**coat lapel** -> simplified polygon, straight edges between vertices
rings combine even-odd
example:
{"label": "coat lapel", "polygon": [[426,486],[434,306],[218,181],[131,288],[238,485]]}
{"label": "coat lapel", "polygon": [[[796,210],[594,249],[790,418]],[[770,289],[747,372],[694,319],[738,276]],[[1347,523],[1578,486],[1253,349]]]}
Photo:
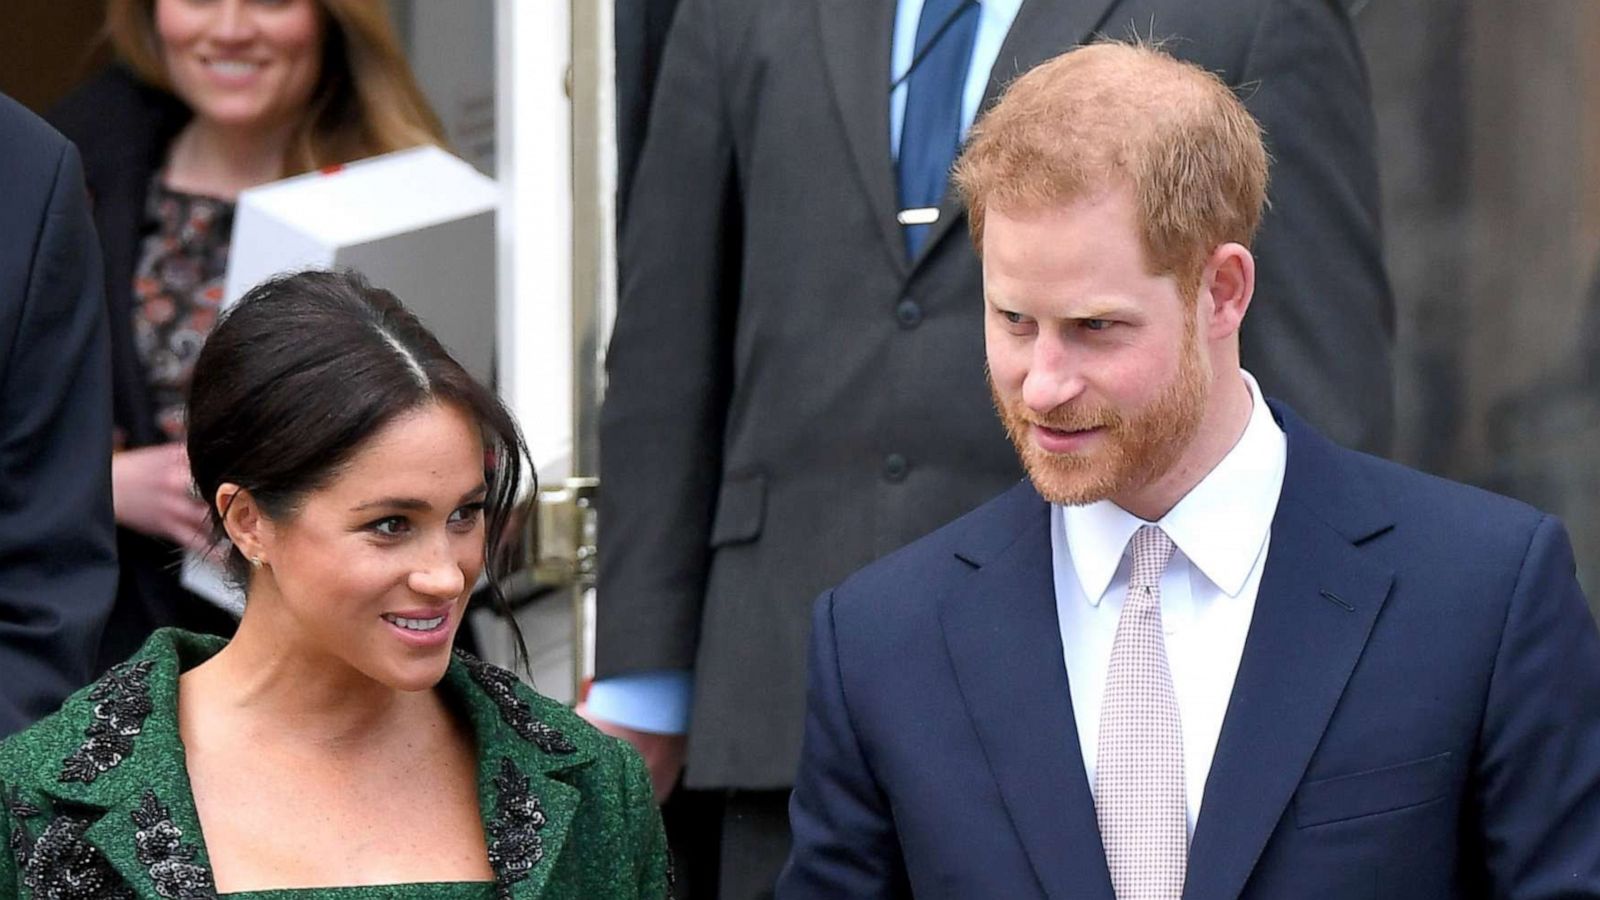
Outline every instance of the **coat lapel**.
{"label": "coat lapel", "polygon": [[123,882],[141,898],[198,897],[212,896],[215,888],[193,803],[187,794],[179,793],[163,796],[152,787],[145,787],[120,795],[84,833],[84,840],[101,854],[119,874]]}
{"label": "coat lapel", "polygon": [[[1100,27],[1114,0],[1024,0],[995,60],[979,109],[979,116],[991,107],[1005,87],[1016,77],[1041,62],[1086,41]],[[958,192],[948,188],[940,204],[940,214],[912,268],[920,267],[959,220],[965,228],[964,208]],[[887,110],[887,96],[883,104]]]}
{"label": "coat lapel", "polygon": [[826,71],[861,182],[893,264],[903,276],[908,269],[901,232],[895,217],[898,206],[892,159],[889,144],[889,81],[891,46],[896,4],[890,0],[817,0],[816,7]]}
{"label": "coat lapel", "polygon": [[581,800],[580,791],[546,771],[522,769],[507,756],[496,759],[483,759],[479,789],[491,862],[501,886],[509,889],[509,896],[521,900],[544,897],[570,833],[572,821]]}
{"label": "coat lapel", "polygon": [[62,712],[66,735],[74,736],[74,747],[64,756],[43,755],[32,779],[52,804],[48,821],[42,825],[50,835],[34,849],[48,846],[53,861],[37,861],[39,876],[49,883],[104,881],[108,895],[116,887],[125,887],[141,898],[204,896],[214,888],[197,815],[188,785],[176,708],[179,671],[215,653],[224,641],[165,629],[156,633],[134,657],[113,667],[86,692],[69,700]]}
{"label": "coat lapel", "polygon": [[1273,522],[1267,560],[1251,625],[1210,773],[1189,857],[1185,900],[1221,900],[1238,896],[1300,782],[1389,593],[1393,573],[1360,553],[1359,543],[1393,526],[1379,502],[1365,494],[1359,476],[1346,474],[1338,450],[1282,408],[1274,406],[1288,434],[1288,459],[1283,490]]}
{"label": "coat lapel", "polygon": [[982,530],[971,547],[957,555],[974,568],[967,581],[956,586],[944,599],[940,613],[945,639],[965,705],[1023,847],[1046,894],[1058,898],[1113,898],[1077,735],[1055,605],[1047,506],[1025,483],[1011,492],[1010,520]]}
{"label": "coat lapel", "polygon": [[478,747],[478,792],[491,866],[503,891],[516,900],[532,900],[545,895],[569,836],[582,796],[580,790],[565,780],[573,770],[593,763],[593,753],[539,719],[534,706],[534,695],[509,672],[462,653],[452,661],[442,686],[463,707]]}

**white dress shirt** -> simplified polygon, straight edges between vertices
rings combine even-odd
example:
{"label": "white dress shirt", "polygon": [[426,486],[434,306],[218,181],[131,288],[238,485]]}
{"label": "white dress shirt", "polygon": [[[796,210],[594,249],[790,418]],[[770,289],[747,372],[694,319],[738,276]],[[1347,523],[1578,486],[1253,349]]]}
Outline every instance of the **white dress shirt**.
{"label": "white dress shirt", "polygon": [[[1251,418],[1237,443],[1212,471],[1157,523],[1177,546],[1160,583],[1167,657],[1180,710],[1185,765],[1188,831],[1192,838],[1204,789],[1250,625],[1268,549],[1270,527],[1282,487],[1286,457],[1285,436],[1273,418],[1253,377],[1241,371],[1253,399]],[[1089,785],[1094,785],[1101,704],[1113,641],[1130,574],[1129,541],[1136,530],[1147,523],[1108,500],[1084,506],[1051,508],[1051,534],[1056,605],[1078,734]]]}

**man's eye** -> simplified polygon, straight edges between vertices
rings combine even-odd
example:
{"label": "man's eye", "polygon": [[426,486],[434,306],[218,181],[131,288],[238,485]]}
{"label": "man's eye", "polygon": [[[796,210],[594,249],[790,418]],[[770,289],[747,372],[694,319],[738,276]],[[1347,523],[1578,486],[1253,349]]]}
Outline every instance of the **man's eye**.
{"label": "man's eye", "polygon": [[1027,324],[1027,318],[1022,314],[1010,311],[1001,311],[1001,314],[1008,324],[1017,325],[1022,325]]}
{"label": "man's eye", "polygon": [[392,537],[402,535],[408,528],[409,524],[403,516],[391,516],[376,521],[368,525],[370,529],[382,535]]}
{"label": "man's eye", "polygon": [[1080,320],[1082,327],[1090,331],[1104,331],[1113,324],[1110,320],[1094,318]]}

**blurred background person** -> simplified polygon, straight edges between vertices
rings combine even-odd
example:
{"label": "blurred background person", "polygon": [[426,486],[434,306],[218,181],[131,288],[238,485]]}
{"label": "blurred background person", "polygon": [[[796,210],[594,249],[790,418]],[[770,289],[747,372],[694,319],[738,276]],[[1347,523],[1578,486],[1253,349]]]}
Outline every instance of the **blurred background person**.
{"label": "blurred background person", "polygon": [[50,118],[82,150],[95,220],[104,249],[116,430],[112,475],[122,572],[117,603],[104,639],[100,667],[127,656],[157,627],[172,625],[223,635],[233,632],[234,615],[183,589],[178,578],[179,549],[201,550],[206,506],[193,495],[184,449],[184,400],[195,359],[218,314],[235,201],[242,190],[295,174],[426,143],[443,143],[439,123],[416,84],[380,0],[112,0],[106,6],[105,35],[118,61],[55,106]]}
{"label": "blurred background person", "polygon": [[1277,166],[1260,239],[1259,319],[1245,338],[1245,359],[1269,395],[1285,399],[1340,442],[1383,454],[1393,433],[1393,311],[1381,253],[1374,130],[1363,61],[1346,9],[1330,0],[1246,0],[1202,7],[1165,0],[881,0],[797,7],[730,0],[681,0],[666,45],[620,239],[620,293],[602,421],[596,676],[588,714],[638,743],[664,791],[687,760],[683,784],[722,795],[719,896],[745,898],[769,892],[788,847],[786,795],[795,770],[803,720],[804,650],[812,598],[855,568],[935,528],[1017,481],[1021,473],[995,420],[983,375],[980,272],[946,173],[971,121],[1019,72],[1096,34],[1139,31],[1228,80],[1264,125]]}
{"label": "blurred background person", "polygon": [[276,278],[255,287],[226,315],[197,362],[187,447],[216,537],[228,537],[227,566],[248,593],[244,616],[233,640],[166,628],[47,721],[0,746],[7,787],[0,823],[14,850],[0,855],[0,895],[42,897],[216,897],[270,892],[273,898],[355,896],[341,887],[390,885],[360,896],[469,900],[546,897],[659,898],[667,893],[666,847],[644,767],[631,747],[601,735],[566,708],[520,685],[512,673],[450,649],[474,584],[491,562],[524,473],[527,450],[513,418],[492,391],[475,381],[394,295],[351,273],[311,271]]}
{"label": "blurred background person", "polygon": [[115,597],[117,574],[108,462],[112,431],[106,319],[98,249],[88,211],[77,150],[40,119],[0,93],[0,289],[0,674],[0,738],[19,730],[57,706],[68,694],[89,680],[103,628]]}

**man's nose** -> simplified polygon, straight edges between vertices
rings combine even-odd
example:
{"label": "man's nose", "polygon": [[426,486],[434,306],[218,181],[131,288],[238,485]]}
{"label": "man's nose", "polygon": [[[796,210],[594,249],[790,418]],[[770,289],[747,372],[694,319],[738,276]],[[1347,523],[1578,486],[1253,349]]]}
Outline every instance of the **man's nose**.
{"label": "man's nose", "polygon": [[1068,403],[1083,392],[1082,361],[1075,352],[1062,341],[1042,333],[1033,343],[1029,368],[1023,383],[1022,400],[1029,409],[1037,413],[1046,413]]}

